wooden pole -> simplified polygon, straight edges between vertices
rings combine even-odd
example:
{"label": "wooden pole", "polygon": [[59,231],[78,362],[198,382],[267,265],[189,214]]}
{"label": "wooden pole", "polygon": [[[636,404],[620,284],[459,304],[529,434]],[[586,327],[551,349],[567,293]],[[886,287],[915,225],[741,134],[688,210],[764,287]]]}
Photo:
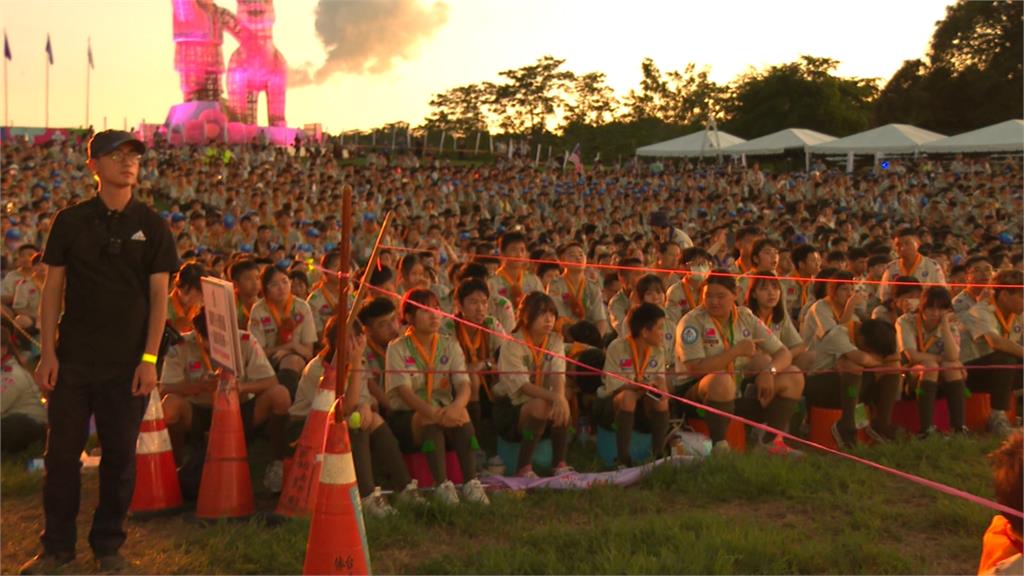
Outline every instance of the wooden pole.
{"label": "wooden pole", "polygon": [[[348,294],[350,289],[351,247],[352,219],[352,201],[353,191],[351,186],[346,184],[342,190],[343,199],[342,216],[342,235],[340,247],[340,276],[337,312],[338,323],[335,353],[336,381],[336,398],[339,402],[343,399],[347,385],[350,364],[348,356]],[[341,423],[344,419],[343,410],[338,409],[334,411],[335,423]]]}

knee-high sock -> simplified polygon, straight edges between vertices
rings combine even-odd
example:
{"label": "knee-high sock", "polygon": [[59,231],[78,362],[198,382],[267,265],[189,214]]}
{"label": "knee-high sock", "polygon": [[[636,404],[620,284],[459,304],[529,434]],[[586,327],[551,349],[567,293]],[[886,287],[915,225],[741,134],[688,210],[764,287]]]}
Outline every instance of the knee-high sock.
{"label": "knee-high sock", "polygon": [[648,417],[651,427],[652,451],[655,458],[661,457],[665,452],[665,442],[669,426],[669,415],[668,411],[648,411]]}
{"label": "knee-high sock", "polygon": [[840,393],[842,413],[839,423],[839,427],[844,431],[848,433],[852,433],[856,430],[855,417],[855,411],[859,398],[862,381],[862,375],[844,373],[840,373],[839,377],[840,383]]}
{"label": "knee-high sock", "polygon": [[468,423],[456,428],[448,429],[447,432],[451,435],[453,447],[456,452],[459,462],[464,480],[467,481],[476,477],[476,459],[471,447],[474,431],[472,423]]}
{"label": "knee-high sock", "polygon": [[290,417],[288,413],[282,414],[274,414],[272,413],[269,418],[267,424],[273,458],[276,460],[282,460],[288,456],[288,452],[287,431]]}
{"label": "knee-high sock", "polygon": [[552,463],[556,466],[565,462],[567,452],[569,436],[567,426],[552,427],[550,433],[552,445]]}
{"label": "knee-high sock", "polygon": [[285,387],[289,392],[292,402],[294,402],[299,381],[301,377],[300,373],[290,369],[282,369],[278,371],[277,376],[279,383]]}
{"label": "knee-high sock", "polygon": [[965,383],[962,379],[946,382],[947,401],[948,411],[949,409],[950,424],[954,431],[958,431],[964,426],[965,418],[965,395],[964,397]]}
{"label": "knee-high sock", "polygon": [[537,419],[531,416],[526,416],[521,434],[522,438],[520,446],[517,464],[517,473],[532,464],[533,455],[534,451],[542,436],[546,423],[544,420]]}
{"label": "knee-high sock", "polygon": [[872,428],[887,435],[892,433],[892,412],[895,405],[899,398],[901,383],[899,374],[887,374],[880,377],[877,382],[878,390],[878,398],[872,420]]}
{"label": "knee-high sock", "polygon": [[361,497],[364,497],[372,493],[375,486],[375,481],[372,466],[372,460],[369,434],[363,429],[350,430],[352,456],[357,478],[358,489]]}
{"label": "knee-high sock", "polygon": [[921,433],[926,431],[934,424],[934,407],[938,385],[938,381],[932,381],[922,380],[918,385],[917,404],[919,416],[919,425]]}
{"label": "knee-high sock", "polygon": [[616,431],[617,457],[618,463],[627,466],[631,465],[631,456],[630,451],[632,435],[635,422],[635,412],[623,410],[619,410],[615,415]]}
{"label": "knee-high sock", "polygon": [[[765,417],[765,423],[769,426],[784,432],[788,432],[789,423],[799,404],[799,400],[776,395],[766,408]],[[768,443],[774,440],[778,435],[767,433],[762,436],[762,442]]]}
{"label": "knee-high sock", "polygon": [[422,427],[421,434],[429,467],[436,487],[448,480],[446,468],[446,451],[445,436],[443,431],[437,424]]}
{"label": "knee-high sock", "polygon": [[389,488],[395,491],[401,491],[410,481],[409,473],[402,457],[398,441],[389,427],[385,422],[370,434],[370,444],[373,460],[380,463],[380,468],[386,471],[386,475],[390,483]]}
{"label": "knee-high sock", "polygon": [[179,468],[184,462],[184,453],[186,431],[180,422],[178,422],[167,426],[168,433],[170,438],[175,465]]}
{"label": "knee-high sock", "polygon": [[[729,418],[708,412],[706,418],[709,434],[713,444],[726,439],[727,432],[730,422]],[[707,405],[715,409],[731,414],[735,413],[735,401],[722,402],[718,401],[708,401]]]}
{"label": "knee-high sock", "polygon": [[466,407],[474,430],[474,434],[478,436],[481,434],[481,407],[479,401],[469,401]]}

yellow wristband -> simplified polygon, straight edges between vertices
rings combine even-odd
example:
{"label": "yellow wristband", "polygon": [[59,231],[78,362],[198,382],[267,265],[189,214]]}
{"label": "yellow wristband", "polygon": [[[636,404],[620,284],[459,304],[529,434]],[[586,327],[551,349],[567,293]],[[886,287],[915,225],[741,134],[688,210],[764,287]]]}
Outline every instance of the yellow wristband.
{"label": "yellow wristband", "polygon": [[156,366],[157,360],[157,356],[153,354],[144,353],[141,360],[142,362],[151,364]]}

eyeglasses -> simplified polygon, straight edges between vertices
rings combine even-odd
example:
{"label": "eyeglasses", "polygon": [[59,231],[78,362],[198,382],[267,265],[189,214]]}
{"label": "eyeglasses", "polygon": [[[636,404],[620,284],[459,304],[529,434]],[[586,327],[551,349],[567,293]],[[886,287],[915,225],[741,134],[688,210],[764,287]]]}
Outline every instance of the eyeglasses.
{"label": "eyeglasses", "polygon": [[141,159],[141,155],[135,152],[130,152],[116,151],[106,156],[116,162],[126,161],[133,164],[139,163]]}

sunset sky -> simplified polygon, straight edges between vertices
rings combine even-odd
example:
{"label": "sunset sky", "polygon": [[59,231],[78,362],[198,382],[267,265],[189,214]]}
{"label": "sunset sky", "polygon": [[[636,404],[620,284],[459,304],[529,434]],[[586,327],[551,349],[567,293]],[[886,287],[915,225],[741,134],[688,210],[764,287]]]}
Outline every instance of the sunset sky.
{"label": "sunset sky", "polygon": [[[368,128],[394,121],[420,122],[428,114],[431,95],[462,84],[498,80],[498,71],[528,64],[547,53],[566,60],[566,68],[578,73],[602,71],[620,96],[639,84],[641,59],[650,56],[662,70],[681,69],[689,62],[710,66],[712,79],[724,83],[747,70],[792,61],[803,53],[841,60],[840,75],[888,79],[905,60],[924,56],[936,21],[942,19],[948,0],[839,2],[805,1],[660,1],[603,2],[572,0],[276,0],[275,43],[293,68],[323,69],[324,80],[288,90],[287,119],[292,127],[319,121],[329,132]],[[90,123],[100,129],[106,116],[109,127],[133,126],[141,120],[162,123],[170,106],[181,101],[178,76],[173,67],[172,0],[0,0],[0,16],[14,57],[7,65],[9,123],[16,126],[43,126],[47,33],[51,34],[55,63],[50,69],[50,127],[85,125],[86,47],[90,36],[96,66],[91,77]],[[337,17],[322,28],[342,42],[326,69],[327,51],[317,31],[317,1]],[[224,45],[225,63],[238,44],[227,36]],[[236,1],[216,0],[218,4],[235,12]]]}

